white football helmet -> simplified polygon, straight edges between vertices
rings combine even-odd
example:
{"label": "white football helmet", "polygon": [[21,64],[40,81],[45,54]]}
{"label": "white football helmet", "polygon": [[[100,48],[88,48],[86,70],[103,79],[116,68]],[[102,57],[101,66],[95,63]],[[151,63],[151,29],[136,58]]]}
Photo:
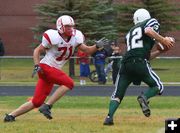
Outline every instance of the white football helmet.
{"label": "white football helmet", "polygon": [[137,10],[136,10],[133,17],[134,23],[135,25],[140,22],[144,22],[143,21],[151,18],[150,13],[145,9],[141,8]]}
{"label": "white football helmet", "polygon": [[[62,15],[64,16],[59,17],[56,22],[56,27],[60,34],[61,33],[62,34],[66,32],[65,26],[67,25],[72,26],[76,25],[75,24],[74,21],[72,17],[67,15]],[[68,34],[69,36],[69,33]]]}

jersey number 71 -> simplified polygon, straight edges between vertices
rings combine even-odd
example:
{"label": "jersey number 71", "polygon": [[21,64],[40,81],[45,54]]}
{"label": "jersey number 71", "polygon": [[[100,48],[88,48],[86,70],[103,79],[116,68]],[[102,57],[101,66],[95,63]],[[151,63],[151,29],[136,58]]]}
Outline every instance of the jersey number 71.
{"label": "jersey number 71", "polygon": [[[72,53],[72,46],[68,48],[66,47],[62,47],[58,48],[58,52],[59,50],[62,54],[57,58],[56,59],[57,61],[66,60],[67,60],[71,57]],[[65,59],[64,55],[65,57],[67,50],[69,53],[69,54]]]}

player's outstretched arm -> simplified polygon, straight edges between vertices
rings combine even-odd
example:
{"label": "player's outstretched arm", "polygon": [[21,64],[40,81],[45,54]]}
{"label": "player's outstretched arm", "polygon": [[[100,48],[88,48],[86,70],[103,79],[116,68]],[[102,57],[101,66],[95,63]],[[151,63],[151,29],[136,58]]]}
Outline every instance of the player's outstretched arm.
{"label": "player's outstretched arm", "polygon": [[80,50],[90,55],[97,51],[97,50],[102,48],[106,45],[109,45],[109,40],[104,37],[103,38],[99,39],[101,40],[95,41],[95,45],[91,46],[88,46],[84,44],[82,44],[79,46]]}
{"label": "player's outstretched arm", "polygon": [[96,45],[90,46],[85,45],[87,44],[81,44],[79,47],[80,50],[90,55],[97,51],[97,49]]}

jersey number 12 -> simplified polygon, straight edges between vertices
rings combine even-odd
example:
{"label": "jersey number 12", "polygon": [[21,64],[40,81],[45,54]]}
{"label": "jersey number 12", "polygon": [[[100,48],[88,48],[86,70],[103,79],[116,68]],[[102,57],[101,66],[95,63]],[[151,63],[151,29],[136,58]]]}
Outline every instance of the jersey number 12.
{"label": "jersey number 12", "polygon": [[141,40],[142,36],[142,31],[141,27],[139,27],[135,28],[132,32],[129,32],[126,36],[127,51],[132,50],[130,49],[141,48],[143,47],[143,41]]}

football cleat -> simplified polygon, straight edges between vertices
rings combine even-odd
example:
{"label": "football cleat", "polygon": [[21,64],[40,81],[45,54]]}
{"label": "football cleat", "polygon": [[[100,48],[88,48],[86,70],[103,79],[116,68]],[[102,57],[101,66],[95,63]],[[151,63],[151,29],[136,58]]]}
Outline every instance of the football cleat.
{"label": "football cleat", "polygon": [[50,119],[54,118],[51,116],[51,111],[50,111],[52,107],[52,105],[44,104],[39,108],[39,112],[43,114],[46,118],[50,120]]}
{"label": "football cleat", "polygon": [[148,105],[149,103],[144,95],[140,95],[139,97],[138,95],[137,101],[138,101],[143,113],[146,117],[148,117],[152,114],[151,113],[150,109]]}
{"label": "football cleat", "polygon": [[11,122],[15,121],[15,117],[11,115],[7,114],[6,113],[4,120],[4,122]]}
{"label": "football cleat", "polygon": [[108,116],[105,118],[105,120],[103,124],[104,125],[109,125],[107,126],[114,125],[113,118],[112,118]]}

